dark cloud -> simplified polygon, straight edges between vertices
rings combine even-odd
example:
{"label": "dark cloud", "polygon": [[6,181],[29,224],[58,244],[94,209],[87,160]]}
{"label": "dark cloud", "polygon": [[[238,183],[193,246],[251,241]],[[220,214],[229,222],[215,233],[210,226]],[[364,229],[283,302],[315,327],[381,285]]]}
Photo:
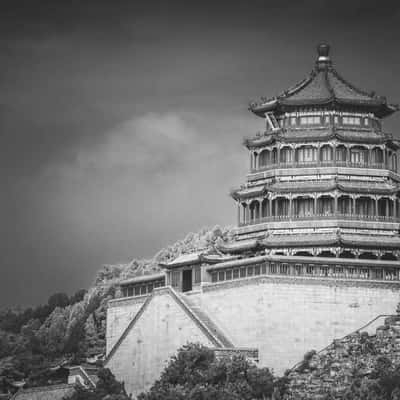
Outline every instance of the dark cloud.
{"label": "dark cloud", "polygon": [[[400,99],[398,72],[400,66],[398,16],[398,2],[304,0],[300,1],[158,1],[148,2],[118,1],[28,1],[12,0],[2,4],[0,19],[0,168],[2,186],[0,235],[1,239],[0,259],[3,275],[0,285],[0,304],[40,302],[57,289],[70,291],[89,284],[100,264],[151,255],[161,247],[204,225],[235,223],[235,206],[228,196],[229,188],[241,182],[248,166],[247,154],[241,146],[242,138],[262,128],[262,122],[246,111],[248,100],[276,94],[304,77],[313,67],[316,45],[320,40],[330,41],[335,65],[344,76],[359,86],[387,96],[395,101]],[[386,123],[387,130],[397,135],[399,124],[398,116]]]}

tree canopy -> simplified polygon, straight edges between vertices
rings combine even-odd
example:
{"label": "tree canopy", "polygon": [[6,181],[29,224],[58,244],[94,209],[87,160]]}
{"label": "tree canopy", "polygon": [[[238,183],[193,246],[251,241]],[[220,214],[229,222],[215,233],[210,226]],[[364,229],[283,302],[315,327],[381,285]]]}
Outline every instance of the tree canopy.
{"label": "tree canopy", "polygon": [[273,393],[283,392],[285,386],[281,379],[276,379],[268,368],[259,368],[241,356],[235,356],[231,358],[216,358],[213,351],[199,344],[188,344],[179,349],[176,355],[172,357],[170,361],[158,380],[152,386],[149,391],[139,395],[138,400],[249,400],[270,398]]}

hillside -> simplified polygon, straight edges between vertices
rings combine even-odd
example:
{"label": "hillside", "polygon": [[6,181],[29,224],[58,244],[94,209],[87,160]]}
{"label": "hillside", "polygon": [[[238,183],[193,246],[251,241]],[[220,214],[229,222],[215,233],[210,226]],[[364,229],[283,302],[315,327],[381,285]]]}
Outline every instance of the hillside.
{"label": "hillside", "polygon": [[287,400],[298,400],[319,399],[323,400],[334,399],[363,400],[400,400],[400,307],[398,307],[397,313],[392,316],[383,316],[379,318],[383,323],[371,336],[367,331],[356,332],[334,342],[325,349],[317,353],[312,351],[305,355],[304,360],[295,369],[288,373],[289,385]]}
{"label": "hillside", "polygon": [[61,378],[54,373],[55,367],[67,363],[78,363],[91,359],[101,358],[105,352],[105,331],[107,302],[114,297],[116,284],[124,279],[157,271],[159,262],[168,262],[181,254],[203,249],[211,249],[217,241],[228,240],[232,235],[232,229],[215,227],[211,229],[205,227],[196,233],[190,233],[183,239],[159,251],[153,258],[146,260],[135,259],[128,263],[115,265],[104,265],[96,275],[93,286],[85,290],[80,290],[70,297],[63,293],[57,293],[49,297],[47,304],[24,310],[7,310],[0,312],[0,393],[5,392],[20,382],[26,382],[28,386],[56,383]]}

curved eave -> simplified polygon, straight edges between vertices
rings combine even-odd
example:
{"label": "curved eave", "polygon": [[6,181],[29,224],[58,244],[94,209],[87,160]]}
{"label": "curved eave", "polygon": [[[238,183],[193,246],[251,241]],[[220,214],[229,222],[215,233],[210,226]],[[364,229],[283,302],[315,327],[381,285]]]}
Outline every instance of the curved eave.
{"label": "curved eave", "polygon": [[[371,137],[368,135],[368,131],[365,131],[365,135],[359,136],[352,135],[349,129],[336,128],[327,130],[321,129],[321,133],[314,130],[307,136],[302,135],[300,136],[296,136],[296,132],[291,131],[290,136],[285,136],[285,133],[290,131],[282,129],[282,133],[279,137],[279,142],[285,143],[304,142],[319,140],[317,141],[324,141],[336,138],[343,142],[350,143],[362,143],[379,144],[390,143],[393,147],[400,148],[400,141],[393,140],[389,134],[382,133],[379,137]],[[277,141],[276,136],[268,135],[268,136],[256,138],[248,138],[244,140],[244,144],[249,150],[271,144]]]}
{"label": "curved eave", "polygon": [[267,188],[266,191],[269,191],[279,195],[281,193],[302,193],[325,192],[330,192],[336,190],[336,189],[342,193],[351,193],[374,194],[391,195],[395,194],[399,192],[399,188],[393,187],[394,188],[372,187],[374,186],[367,187],[353,186],[349,185],[347,186],[340,183],[334,183],[332,184],[317,186],[301,187],[297,186],[282,188],[275,188],[272,186]]}
{"label": "curved eave", "polygon": [[260,117],[264,117],[264,114],[267,112],[276,110],[278,103],[278,99],[276,98],[261,104],[255,103],[257,102],[250,103],[249,108],[249,110],[253,112],[255,114]]}
{"label": "curved eave", "polygon": [[254,197],[254,196],[258,196],[263,195],[267,192],[266,188],[263,186],[256,190],[245,192],[242,191],[243,189],[232,190],[230,193],[231,197],[235,200],[238,201]]}
{"label": "curved eave", "polygon": [[260,104],[254,104],[250,105],[249,110],[259,117],[264,117],[266,112],[275,112],[279,114],[286,112],[293,111],[299,108],[308,107],[319,107],[326,106],[334,108],[336,106],[341,106],[359,108],[365,109],[366,112],[371,112],[380,118],[383,118],[389,116],[400,109],[398,105],[388,104],[383,100],[379,99],[363,100],[349,99],[345,99],[334,97],[329,98],[296,100],[292,100],[289,98],[275,99],[275,100]]}

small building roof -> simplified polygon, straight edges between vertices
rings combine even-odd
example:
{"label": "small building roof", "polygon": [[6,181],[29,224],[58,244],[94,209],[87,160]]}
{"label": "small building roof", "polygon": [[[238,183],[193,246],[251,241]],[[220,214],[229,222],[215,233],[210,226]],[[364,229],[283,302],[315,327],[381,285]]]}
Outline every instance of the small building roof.
{"label": "small building roof", "polygon": [[[179,256],[175,259],[169,263],[161,264],[160,265],[165,268],[172,268],[184,266],[189,265],[194,265],[202,263],[202,262],[212,264],[223,262],[234,259],[236,256],[230,256],[223,254],[213,253],[209,253],[205,252],[196,252],[187,254],[183,254]],[[217,245],[217,246],[219,250],[219,245]]]}
{"label": "small building roof", "polygon": [[254,102],[250,104],[250,110],[256,114],[263,117],[266,112],[273,111],[280,113],[296,109],[306,106],[349,106],[366,110],[373,113],[379,117],[385,117],[400,109],[397,105],[388,104],[385,97],[378,96],[373,92],[368,92],[357,88],[342,77],[333,67],[331,59],[329,55],[330,46],[326,44],[320,44],[318,47],[318,57],[314,68],[308,77],[282,93],[278,96],[271,99],[262,99],[261,102]]}
{"label": "small building roof", "polygon": [[138,283],[149,282],[162,279],[165,278],[165,274],[163,272],[159,272],[161,273],[142,275],[127,279],[120,282],[119,285],[122,286]]}
{"label": "small building roof", "polygon": [[202,252],[191,252],[193,253],[182,254],[180,255],[172,261],[165,263],[160,263],[160,266],[167,268],[176,267],[180,266],[197,264],[201,263],[201,258]]}
{"label": "small building roof", "polygon": [[249,239],[245,240],[240,240],[234,241],[227,243],[223,243],[218,246],[218,247],[222,252],[231,253],[240,253],[244,251],[253,250],[261,246],[261,244],[260,240],[256,239]]}
{"label": "small building roof", "polygon": [[74,385],[66,384],[57,385],[37,387],[19,390],[18,392],[14,394],[11,400],[66,400],[71,397],[76,392]]}

